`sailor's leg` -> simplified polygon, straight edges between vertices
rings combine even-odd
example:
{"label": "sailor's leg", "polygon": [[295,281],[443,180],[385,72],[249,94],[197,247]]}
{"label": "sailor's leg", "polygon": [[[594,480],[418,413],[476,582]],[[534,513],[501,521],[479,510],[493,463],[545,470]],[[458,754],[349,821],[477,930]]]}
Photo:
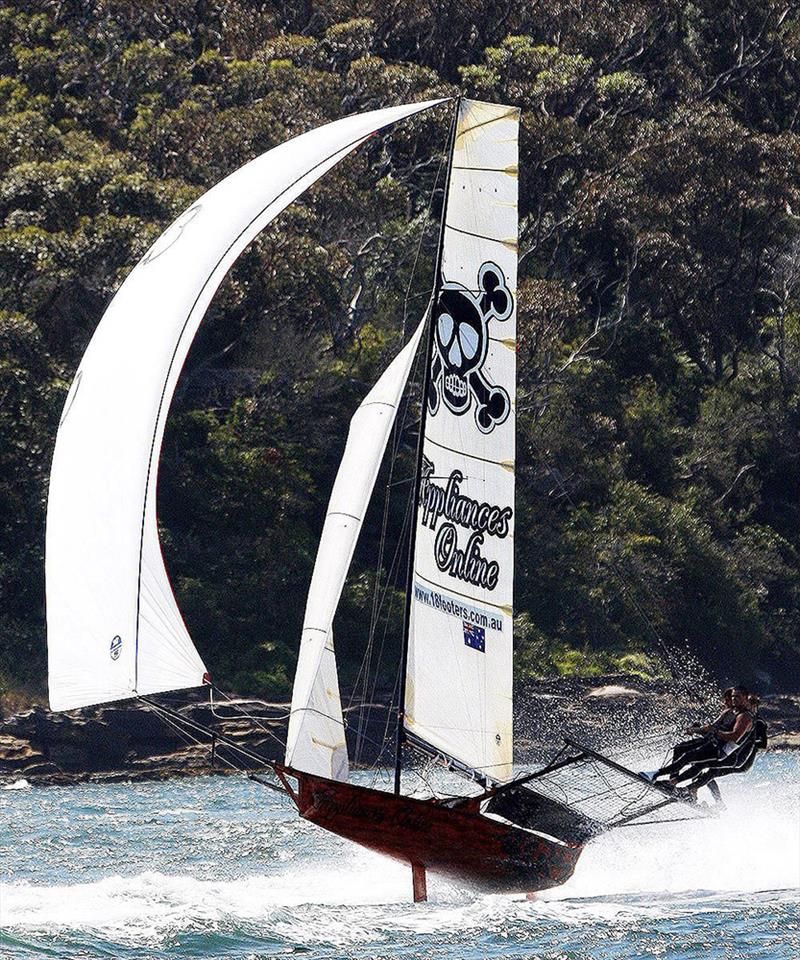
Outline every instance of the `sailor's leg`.
{"label": "sailor's leg", "polygon": [[672,782],[677,785],[684,787],[690,786],[694,786],[696,778],[702,776],[708,769],[707,763],[700,762],[692,764],[685,769],[673,775]]}
{"label": "sailor's leg", "polygon": [[697,789],[710,783],[715,778],[735,771],[737,757],[732,754],[715,757],[705,762],[694,764],[679,775],[679,781],[693,789]]}
{"label": "sailor's leg", "polygon": [[676,777],[684,766],[695,763],[716,758],[718,754],[718,748],[715,742],[704,738],[697,746],[685,750],[678,760],[661,768],[655,777]]}
{"label": "sailor's leg", "polygon": [[707,742],[707,738],[703,737],[697,737],[690,740],[679,743],[674,747],[673,751],[672,764],[678,763],[687,754],[697,749]]}
{"label": "sailor's leg", "polygon": [[[720,811],[723,811],[727,809],[726,805],[722,797],[721,791],[715,778],[708,783],[709,792],[710,791],[714,799],[715,808]],[[737,772],[735,771],[726,771],[729,772]]]}

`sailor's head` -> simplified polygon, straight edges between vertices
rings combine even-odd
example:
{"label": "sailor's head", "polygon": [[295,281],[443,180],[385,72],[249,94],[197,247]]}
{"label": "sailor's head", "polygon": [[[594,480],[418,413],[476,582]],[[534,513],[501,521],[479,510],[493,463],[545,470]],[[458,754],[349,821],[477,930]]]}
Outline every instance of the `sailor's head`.
{"label": "sailor's head", "polygon": [[753,711],[757,711],[760,703],[760,698],[755,694],[750,694],[748,698],[749,708]]}
{"label": "sailor's head", "polygon": [[740,709],[749,709],[749,698],[750,694],[748,689],[740,685],[733,689],[733,706]]}
{"label": "sailor's head", "polygon": [[733,705],[733,701],[734,687],[729,687],[724,691],[723,696],[723,700],[726,707],[731,708]]}

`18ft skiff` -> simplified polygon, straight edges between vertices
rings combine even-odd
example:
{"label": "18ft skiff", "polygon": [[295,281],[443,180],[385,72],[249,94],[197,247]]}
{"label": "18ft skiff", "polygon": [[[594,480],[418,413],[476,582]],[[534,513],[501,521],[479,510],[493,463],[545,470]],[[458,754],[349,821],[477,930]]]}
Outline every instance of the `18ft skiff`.
{"label": "18ft skiff", "polygon": [[[586,841],[604,829],[654,813],[673,799],[593,752],[572,744],[545,769],[514,779],[512,731],[518,139],[518,109],[459,98],[453,115],[438,254],[430,307],[416,331],[364,400],[354,416],[327,513],[305,611],[284,764],[269,764],[305,818],[339,835],[412,865],[415,899],[425,899],[427,868],[481,888],[529,892],[562,883],[570,876]],[[378,129],[449,102],[438,100],[355,115],[317,128],[272,149],[210,189],[166,230],[131,272],[112,301],[89,344],[67,397],[54,452],[47,517],[46,567],[50,702],[55,711],[199,686],[209,677],[180,614],[162,558],[156,515],[158,464],[168,409],[193,338],[221,280],[247,244],[304,190]],[[332,624],[365,514],[415,356],[421,349],[424,379],[407,584],[394,792],[352,785],[338,682]],[[470,797],[415,799],[400,792],[402,759],[411,750],[436,758],[477,785],[480,792]],[[618,809],[596,802],[614,777]],[[590,785],[601,768],[603,787]]]}

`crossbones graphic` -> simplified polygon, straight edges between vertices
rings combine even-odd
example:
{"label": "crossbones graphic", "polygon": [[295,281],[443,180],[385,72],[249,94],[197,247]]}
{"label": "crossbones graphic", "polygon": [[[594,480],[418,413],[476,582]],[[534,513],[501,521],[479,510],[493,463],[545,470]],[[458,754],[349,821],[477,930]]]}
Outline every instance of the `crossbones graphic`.
{"label": "crossbones graphic", "polygon": [[484,433],[489,433],[508,418],[510,401],[506,390],[489,382],[481,371],[488,352],[489,337],[488,324],[491,319],[505,321],[513,311],[513,300],[500,267],[488,261],[478,269],[478,295],[456,282],[444,282],[434,312],[434,344],[428,400],[430,414],[436,415],[441,398],[452,413],[461,416],[469,410],[474,396],[476,402],[475,417],[478,428]]}

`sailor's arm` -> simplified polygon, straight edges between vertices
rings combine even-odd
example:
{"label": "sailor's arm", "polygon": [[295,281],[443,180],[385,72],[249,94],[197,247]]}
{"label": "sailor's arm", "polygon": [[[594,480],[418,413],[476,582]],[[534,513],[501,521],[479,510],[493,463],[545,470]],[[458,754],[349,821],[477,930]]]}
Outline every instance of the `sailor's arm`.
{"label": "sailor's arm", "polygon": [[719,731],[716,732],[717,739],[726,742],[737,742],[745,735],[752,725],[752,720],[748,714],[742,713],[737,716],[733,729],[729,732]]}
{"label": "sailor's arm", "polygon": [[687,732],[704,734],[708,734],[714,731],[721,722],[727,710],[723,710],[712,723],[702,725],[695,723],[690,726],[687,730]]}

